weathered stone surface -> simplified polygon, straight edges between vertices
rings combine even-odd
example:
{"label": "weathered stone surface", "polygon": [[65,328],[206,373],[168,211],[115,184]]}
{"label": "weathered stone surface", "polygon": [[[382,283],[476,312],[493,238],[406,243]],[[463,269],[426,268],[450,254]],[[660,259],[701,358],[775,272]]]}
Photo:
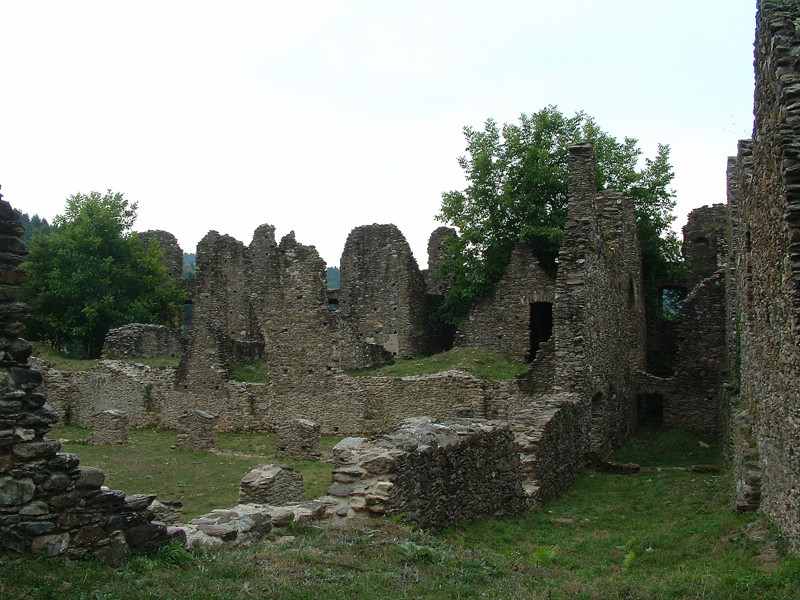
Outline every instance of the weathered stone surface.
{"label": "weathered stone surface", "polygon": [[94,415],[92,421],[92,430],[88,440],[91,445],[127,445],[129,440],[129,422],[127,417],[122,411],[114,410],[107,410]]}
{"label": "weathered stone surface", "polygon": [[177,446],[179,449],[195,451],[212,451],[216,449],[217,445],[217,423],[219,418],[217,414],[199,410],[195,410],[190,413],[183,415],[181,419],[182,431],[177,437]]}
{"label": "weathered stone surface", "polygon": [[257,467],[244,476],[240,483],[239,499],[241,503],[267,504],[278,505],[301,501],[303,486],[303,477],[301,473],[285,465],[268,464]]}
{"label": "weathered stone surface", "polygon": [[494,286],[491,292],[472,307],[463,325],[456,331],[454,344],[459,347],[474,347],[490,349],[518,362],[532,362],[541,344],[548,341],[552,334],[552,307],[555,297],[555,278],[542,268],[531,247],[521,243],[514,251],[502,277]]}
{"label": "weathered stone surface", "polygon": [[440,425],[425,418],[411,419],[393,433],[364,440],[350,439],[335,450],[336,462],[335,472],[343,471],[349,476],[356,470],[363,475],[350,485],[334,484],[331,497],[337,502],[327,512],[340,518],[361,515],[402,515],[404,519],[425,528],[436,530],[462,522],[470,522],[484,515],[514,514],[525,509],[527,502],[522,487],[521,470],[508,425],[489,421],[456,421]]}
{"label": "weathered stone surface", "polygon": [[105,338],[103,348],[103,356],[110,359],[119,358],[181,356],[184,350],[184,346],[177,330],[161,325],[135,323],[109,330]]}
{"label": "weathered stone surface", "polygon": [[318,460],[321,454],[319,446],[320,442],[320,425],[307,419],[293,419],[282,424],[276,428],[276,458],[289,458],[297,460]]}

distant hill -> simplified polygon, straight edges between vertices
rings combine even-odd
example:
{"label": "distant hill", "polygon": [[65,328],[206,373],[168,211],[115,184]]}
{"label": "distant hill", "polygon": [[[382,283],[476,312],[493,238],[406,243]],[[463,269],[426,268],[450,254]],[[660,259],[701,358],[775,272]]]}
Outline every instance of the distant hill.
{"label": "distant hill", "polygon": [[327,289],[340,289],[340,271],[338,267],[327,267]]}
{"label": "distant hill", "polygon": [[196,253],[183,253],[183,271],[182,275],[184,279],[194,279],[196,275]]}

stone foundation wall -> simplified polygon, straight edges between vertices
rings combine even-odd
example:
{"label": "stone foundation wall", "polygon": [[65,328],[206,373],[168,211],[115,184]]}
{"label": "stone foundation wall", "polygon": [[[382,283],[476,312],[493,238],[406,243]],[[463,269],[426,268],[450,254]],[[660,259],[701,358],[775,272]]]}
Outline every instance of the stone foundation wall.
{"label": "stone foundation wall", "polygon": [[527,501],[523,491],[519,462],[508,425],[496,422],[462,420],[440,424],[424,419],[410,419],[401,427],[390,434],[369,438],[347,438],[334,449],[335,462],[334,483],[328,490],[328,494],[340,499],[336,512],[342,518],[352,514],[373,515],[401,515],[404,520],[429,530],[438,530],[489,515],[501,516],[516,514],[526,509]]}
{"label": "stone foundation wall", "polygon": [[116,410],[107,410],[93,416],[91,433],[88,440],[90,444],[97,445],[127,445],[129,441],[129,427],[128,420],[125,414]]}

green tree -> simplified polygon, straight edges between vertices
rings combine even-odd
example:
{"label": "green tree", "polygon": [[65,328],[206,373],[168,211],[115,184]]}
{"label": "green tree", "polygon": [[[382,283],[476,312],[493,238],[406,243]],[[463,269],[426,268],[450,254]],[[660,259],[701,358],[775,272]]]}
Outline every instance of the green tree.
{"label": "green tree", "polygon": [[140,239],[131,229],[135,221],[137,204],[127,202],[121,193],[113,193],[109,189],[105,195],[96,192],[71,196],[67,201],[64,214],[56,217],[49,233],[36,235],[31,242],[29,255],[23,266],[32,276],[23,289],[23,299],[31,307],[31,318],[28,328],[29,335],[58,347],[68,343],[81,344],[86,357],[99,357],[105,335],[110,328],[133,322],[174,324],[183,295],[167,275],[161,261],[161,252],[155,240],[149,247],[144,247]]}
{"label": "green tree", "polygon": [[523,240],[532,245],[545,268],[555,272],[567,211],[568,189],[568,147],[575,142],[592,141],[597,156],[598,186],[621,190],[633,197],[642,244],[646,281],[653,282],[667,273],[673,260],[677,259],[679,246],[669,226],[673,219],[674,193],[669,187],[674,175],[669,162],[669,146],[659,145],[655,158],[645,160],[644,168],[637,168],[641,154],[635,139],[626,137],[622,143],[605,132],[584,111],[567,118],[552,105],[529,116],[522,113],[518,123],[499,126],[490,118],[482,131],[464,127],[468,154],[458,159],[468,181],[466,189],[443,193],[441,211],[437,219],[457,228],[460,236],[450,242],[451,257],[443,262],[438,274],[454,282],[440,309],[440,316],[449,323],[459,324],[470,305],[487,293],[502,274],[516,245]]}

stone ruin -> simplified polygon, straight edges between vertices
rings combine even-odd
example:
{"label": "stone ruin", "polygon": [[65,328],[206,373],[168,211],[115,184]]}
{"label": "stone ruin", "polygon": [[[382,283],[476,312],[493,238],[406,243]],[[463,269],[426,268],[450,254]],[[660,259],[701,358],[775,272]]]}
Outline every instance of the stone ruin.
{"label": "stone ruin", "polygon": [[402,514],[405,520],[428,530],[437,530],[464,522],[471,522],[484,515],[500,516],[516,514],[526,509],[526,497],[523,491],[518,459],[509,425],[496,422],[457,421],[439,424],[423,418],[409,420],[394,433],[370,438],[346,438],[334,448],[335,468],[328,494],[339,501],[332,509],[339,518],[360,514],[372,516]]}
{"label": "stone ruin", "polygon": [[208,452],[213,451],[217,449],[217,424],[219,419],[219,415],[210,412],[199,410],[195,410],[190,413],[185,413],[181,418],[181,433],[178,433],[177,438],[176,447],[181,450]]}
{"label": "stone ruin", "polygon": [[306,419],[293,419],[276,427],[276,458],[289,458],[297,460],[319,460],[321,456],[320,447],[320,425]]}
{"label": "stone ruin", "polygon": [[[412,513],[427,527],[446,526],[450,514],[469,520],[480,500],[455,507],[449,495],[461,458],[448,457],[459,445],[460,426],[476,438],[513,437],[515,492],[484,509],[514,512],[517,502],[534,508],[566,487],[589,459],[602,458],[623,442],[644,416],[660,408],[665,425],[727,432],[737,479],[737,511],[760,504],[795,548],[800,544],[800,470],[795,459],[800,436],[798,424],[800,312],[799,208],[800,204],[800,61],[796,54],[800,8],[788,1],[760,0],[758,11],[754,140],[742,142],[728,165],[728,204],[693,210],[684,230],[685,278],[660,283],[675,318],[647,324],[633,201],[614,191],[598,191],[593,149],[585,143],[570,148],[570,183],[567,221],[555,279],[545,272],[529,248],[518,246],[504,276],[456,334],[456,344],[489,348],[530,364],[530,370],[515,381],[482,381],[460,372],[405,378],[348,376],[345,371],[447,347],[453,332],[437,329],[430,316],[450,283],[419,271],[402,234],[392,225],[363,226],[350,233],[342,260],[342,287],[336,294],[338,310],[330,308],[323,263],[313,246],[303,246],[291,234],[276,244],[271,225],[258,227],[249,246],[213,231],[198,245],[197,280],[189,287],[194,313],[180,369],[155,371],[102,364],[89,374],[48,373],[47,389],[56,408],[80,421],[124,401],[133,426],[179,427],[182,412],[218,410],[221,430],[275,430],[295,419],[313,419],[324,434],[380,434],[374,439],[346,443],[337,451],[350,462],[338,464],[330,501],[293,511],[268,513],[245,505],[209,516],[184,531],[189,535],[238,537],[226,523],[271,523],[299,513],[343,517],[353,514]],[[415,510],[430,500],[408,483],[412,478],[404,465],[439,485],[430,518]],[[235,364],[266,363],[270,381],[242,384],[231,379]],[[431,237],[428,260],[432,268],[446,258],[449,230],[440,227]],[[408,417],[428,415],[432,421],[406,425],[403,433],[386,434]],[[439,451],[446,455],[439,467],[425,462]],[[658,345],[665,349],[657,365],[653,359]],[[4,282],[20,277],[8,268]],[[450,507],[448,514],[435,513],[439,504]],[[441,433],[445,442],[426,443]],[[159,245],[173,243],[162,235]]]}
{"label": "stone ruin", "polygon": [[178,332],[174,329],[161,325],[134,323],[109,330],[104,341],[102,354],[104,358],[114,359],[118,358],[161,357],[180,357],[184,352],[184,345]]}
{"label": "stone ruin", "polygon": [[50,426],[60,418],[46,403],[46,397],[37,391],[42,379],[41,374],[27,363],[33,347],[19,337],[27,317],[27,307],[18,301],[19,285],[26,280],[28,274],[18,268],[28,250],[20,240],[23,229],[10,205],[0,199],[0,350],[0,549],[0,553],[13,555],[60,554],[76,557],[91,555],[101,561],[118,564],[132,555],[149,552],[171,540],[166,525],[153,522],[153,515],[148,509],[155,496],[140,494],[127,496],[121,491],[104,489],[104,473],[97,468],[81,467],[76,455],[60,452],[60,442],[49,439]]}
{"label": "stone ruin", "polygon": [[240,484],[239,501],[243,504],[259,504],[282,505],[300,502],[302,498],[303,486],[303,474],[285,465],[269,464],[258,466],[243,477]]}
{"label": "stone ruin", "polygon": [[107,410],[94,415],[91,433],[87,442],[93,445],[127,445],[129,442],[129,425],[127,416],[119,410]]}

